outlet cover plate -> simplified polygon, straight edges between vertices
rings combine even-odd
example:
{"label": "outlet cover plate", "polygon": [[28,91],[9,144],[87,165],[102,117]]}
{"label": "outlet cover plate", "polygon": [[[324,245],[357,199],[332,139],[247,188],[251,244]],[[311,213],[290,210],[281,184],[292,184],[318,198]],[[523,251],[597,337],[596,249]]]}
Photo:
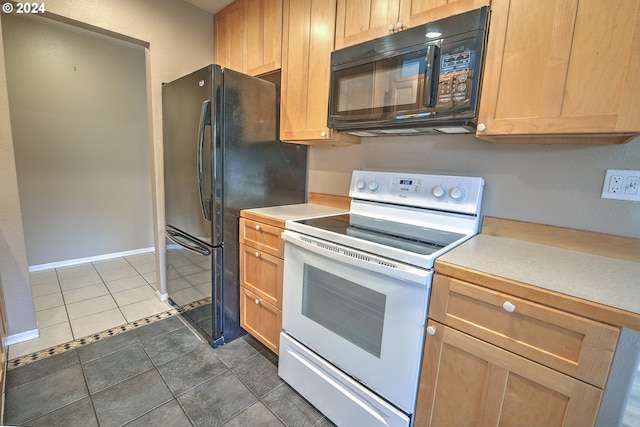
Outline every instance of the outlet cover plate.
{"label": "outlet cover plate", "polygon": [[606,171],[603,185],[601,197],[604,198],[625,200],[640,201],[640,171],[628,170],[612,170],[610,169]]}

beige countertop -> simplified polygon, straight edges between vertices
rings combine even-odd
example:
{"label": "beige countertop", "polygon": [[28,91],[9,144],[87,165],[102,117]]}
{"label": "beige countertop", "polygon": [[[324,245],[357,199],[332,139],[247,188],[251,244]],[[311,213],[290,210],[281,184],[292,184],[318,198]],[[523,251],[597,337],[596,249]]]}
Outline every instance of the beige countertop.
{"label": "beige countertop", "polygon": [[[625,312],[632,318],[640,318],[640,263],[565,249],[524,241],[484,234],[480,234],[440,257],[439,261],[527,285]],[[635,320],[629,324],[623,324],[619,326],[635,326]]]}
{"label": "beige countertop", "polygon": [[258,208],[242,210],[241,215],[242,217],[264,222],[277,226],[283,227],[286,220],[308,218],[322,216],[345,213],[349,211],[344,209],[328,206],[308,203],[300,204]]}

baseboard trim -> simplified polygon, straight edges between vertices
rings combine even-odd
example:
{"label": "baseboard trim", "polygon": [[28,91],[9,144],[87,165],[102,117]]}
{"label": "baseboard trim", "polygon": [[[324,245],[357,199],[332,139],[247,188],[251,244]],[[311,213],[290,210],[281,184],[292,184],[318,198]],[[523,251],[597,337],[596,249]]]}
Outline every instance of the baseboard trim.
{"label": "baseboard trim", "polygon": [[39,331],[36,327],[36,329],[20,333],[7,336],[5,341],[7,346],[13,345],[22,342],[37,338],[39,337]]}
{"label": "baseboard trim", "polygon": [[149,247],[128,251],[120,252],[101,255],[90,257],[74,259],[44,264],[29,266],[29,272],[39,271],[48,269],[64,267],[82,264],[97,261],[107,260],[120,257],[135,255],[152,252],[156,251],[154,247]]}
{"label": "baseboard trim", "polygon": [[159,299],[160,301],[165,302],[168,300],[168,293],[160,293],[157,289],[156,291],[156,295]]}

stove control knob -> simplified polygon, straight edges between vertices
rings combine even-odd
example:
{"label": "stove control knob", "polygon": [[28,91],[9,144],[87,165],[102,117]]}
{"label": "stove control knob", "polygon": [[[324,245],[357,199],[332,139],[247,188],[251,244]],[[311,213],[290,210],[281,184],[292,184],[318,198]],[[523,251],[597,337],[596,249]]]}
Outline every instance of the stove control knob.
{"label": "stove control knob", "polygon": [[445,189],[441,186],[435,186],[437,187],[433,187],[431,191],[433,196],[437,199],[442,199],[445,197],[446,193]]}
{"label": "stove control knob", "polygon": [[371,192],[375,192],[378,188],[379,187],[377,182],[375,181],[370,181],[367,186],[368,188]]}
{"label": "stove control knob", "polygon": [[450,190],[449,191],[449,196],[455,201],[461,201],[465,196],[464,190],[459,187],[455,187]]}
{"label": "stove control knob", "polygon": [[366,184],[365,181],[360,179],[356,183],[356,188],[361,191],[365,189],[366,188]]}

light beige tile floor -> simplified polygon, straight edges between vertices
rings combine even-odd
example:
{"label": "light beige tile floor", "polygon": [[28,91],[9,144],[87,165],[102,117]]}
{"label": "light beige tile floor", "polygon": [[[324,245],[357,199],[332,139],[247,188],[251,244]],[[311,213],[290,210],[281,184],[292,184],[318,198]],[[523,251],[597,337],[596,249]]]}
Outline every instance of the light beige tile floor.
{"label": "light beige tile floor", "polygon": [[31,284],[37,323],[40,336],[35,339],[9,346],[9,359],[22,356],[81,338],[172,309],[169,304],[159,301],[155,289],[155,260],[152,252],[79,265],[34,272],[30,274]]}

